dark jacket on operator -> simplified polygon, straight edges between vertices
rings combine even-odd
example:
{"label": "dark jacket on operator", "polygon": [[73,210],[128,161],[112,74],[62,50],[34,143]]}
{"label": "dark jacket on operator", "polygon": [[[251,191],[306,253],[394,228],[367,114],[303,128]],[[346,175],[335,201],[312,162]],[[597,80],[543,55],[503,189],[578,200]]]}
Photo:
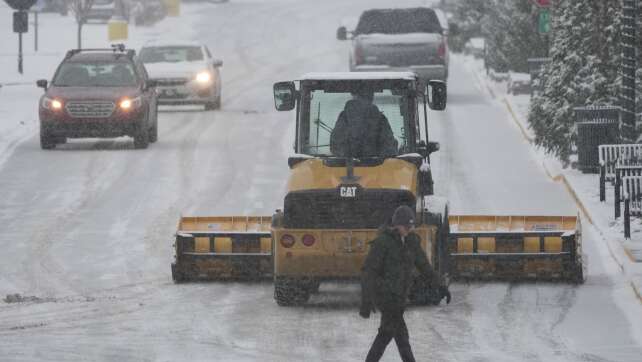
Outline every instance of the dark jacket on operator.
{"label": "dark jacket on operator", "polygon": [[375,306],[380,310],[388,308],[404,307],[407,299],[409,290],[413,282],[413,270],[415,266],[423,276],[434,285],[439,285],[439,278],[433,270],[421,245],[419,236],[412,232],[406,237],[404,242],[398,232],[391,228],[385,228],[370,244],[370,250],[362,268],[362,305],[368,307]]}
{"label": "dark jacket on operator", "polygon": [[349,100],[340,114],[334,128],[331,133],[330,144],[331,151],[333,155],[341,157],[387,157],[397,155],[397,143],[387,118],[379,110],[375,105],[361,100]]}

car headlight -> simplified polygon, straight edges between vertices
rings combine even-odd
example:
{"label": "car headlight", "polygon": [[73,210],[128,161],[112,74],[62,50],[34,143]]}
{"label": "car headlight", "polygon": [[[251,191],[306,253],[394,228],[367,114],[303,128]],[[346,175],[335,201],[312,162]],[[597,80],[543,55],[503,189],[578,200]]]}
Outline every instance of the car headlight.
{"label": "car headlight", "polygon": [[63,103],[61,100],[47,97],[44,97],[42,102],[42,106],[46,109],[54,111],[60,111],[63,107]]}
{"label": "car headlight", "polygon": [[119,103],[119,108],[122,110],[127,111],[139,108],[142,104],[142,100],[140,96],[133,98],[123,98]]}
{"label": "car headlight", "polygon": [[195,78],[198,83],[204,84],[208,83],[212,81],[212,76],[210,72],[208,71],[203,71],[198,73],[197,72],[196,78]]}

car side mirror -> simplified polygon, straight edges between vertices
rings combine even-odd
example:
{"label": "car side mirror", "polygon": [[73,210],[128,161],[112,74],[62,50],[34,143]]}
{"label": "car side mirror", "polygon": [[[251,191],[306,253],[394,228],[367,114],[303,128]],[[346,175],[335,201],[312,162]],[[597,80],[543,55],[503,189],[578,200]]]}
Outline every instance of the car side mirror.
{"label": "car side mirror", "polygon": [[440,149],[440,145],[439,142],[428,142],[427,149],[428,153],[431,154],[439,150]]}
{"label": "car side mirror", "polygon": [[428,142],[428,144],[427,144],[422,140],[418,143],[417,147],[417,151],[420,155],[424,157],[428,157],[431,154],[439,150],[440,146],[441,145],[437,142]]}
{"label": "car side mirror", "polygon": [[337,29],[337,33],[336,36],[338,40],[347,40],[347,30],[345,26],[342,26]]}
{"label": "car side mirror", "polygon": [[215,67],[222,67],[223,65],[223,61],[219,59],[213,59],[212,61],[212,65]]}
{"label": "car side mirror", "polygon": [[42,88],[46,90],[48,87],[48,81],[44,79],[39,79],[41,80],[37,80],[36,84],[38,85],[36,86]]}
{"label": "car side mirror", "polygon": [[436,80],[432,80],[428,81],[427,88],[428,99],[428,103],[431,109],[439,111],[446,109],[447,97],[447,87],[445,82]]}
{"label": "car side mirror", "polygon": [[295,108],[296,100],[296,90],[294,82],[280,82],[274,84],[273,89],[274,94],[275,108],[279,111],[289,111]]}

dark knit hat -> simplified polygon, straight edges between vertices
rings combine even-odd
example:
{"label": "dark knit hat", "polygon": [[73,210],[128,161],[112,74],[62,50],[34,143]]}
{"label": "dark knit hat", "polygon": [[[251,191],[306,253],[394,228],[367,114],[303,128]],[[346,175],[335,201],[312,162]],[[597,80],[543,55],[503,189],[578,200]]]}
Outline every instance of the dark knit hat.
{"label": "dark knit hat", "polygon": [[415,213],[409,206],[403,205],[397,208],[394,212],[392,219],[392,226],[403,226],[410,227],[415,225]]}

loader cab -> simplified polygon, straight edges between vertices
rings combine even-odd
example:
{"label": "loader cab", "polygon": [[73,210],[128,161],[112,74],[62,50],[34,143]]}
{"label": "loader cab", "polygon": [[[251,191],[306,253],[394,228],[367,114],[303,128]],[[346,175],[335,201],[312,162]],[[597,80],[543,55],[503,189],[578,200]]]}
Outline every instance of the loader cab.
{"label": "loader cab", "polygon": [[[280,111],[296,110],[297,127],[294,149],[297,155],[338,161],[350,159],[358,163],[371,163],[381,162],[386,158],[419,156],[414,162],[420,162],[439,148],[437,143],[429,142],[426,132],[427,106],[436,110],[444,110],[446,103],[446,85],[438,81],[422,84],[413,73],[400,72],[398,73],[343,73],[309,74],[301,77],[298,91],[294,82],[281,82],[274,85],[275,108]],[[366,112],[366,119],[359,129],[346,130],[342,128],[342,116],[344,123],[347,114],[357,114],[350,122],[355,123],[353,119],[363,115],[358,112]],[[355,137],[350,138],[346,147],[338,147],[338,133],[352,132]],[[301,157],[290,159],[290,166],[307,158]],[[368,92],[371,104],[363,106],[365,96]]]}

